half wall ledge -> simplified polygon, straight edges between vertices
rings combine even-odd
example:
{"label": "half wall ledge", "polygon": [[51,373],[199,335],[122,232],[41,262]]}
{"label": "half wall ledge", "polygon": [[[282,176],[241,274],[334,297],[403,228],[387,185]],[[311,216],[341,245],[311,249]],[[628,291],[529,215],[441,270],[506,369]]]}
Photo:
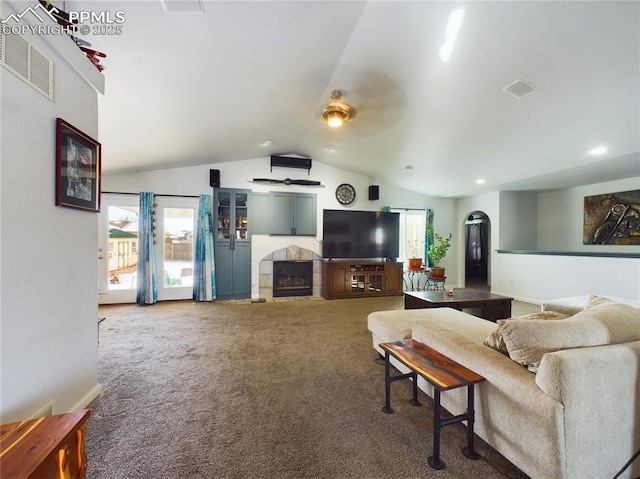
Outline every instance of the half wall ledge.
{"label": "half wall ledge", "polygon": [[640,252],[636,253],[626,253],[604,252],[599,253],[597,252],[587,252],[583,251],[579,252],[563,251],[550,251],[528,250],[513,250],[497,249],[496,252],[500,254],[516,254],[539,255],[566,256],[604,257],[605,258],[640,258]]}

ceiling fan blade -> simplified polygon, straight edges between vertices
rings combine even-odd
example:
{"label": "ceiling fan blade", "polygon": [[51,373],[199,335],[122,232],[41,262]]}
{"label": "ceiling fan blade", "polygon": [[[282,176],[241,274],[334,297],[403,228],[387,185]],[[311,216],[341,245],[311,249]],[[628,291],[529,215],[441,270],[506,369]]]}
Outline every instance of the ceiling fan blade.
{"label": "ceiling fan blade", "polygon": [[299,185],[312,186],[318,186],[322,185],[320,181],[308,180],[299,179],[297,180],[290,180],[291,184]]}
{"label": "ceiling fan blade", "polygon": [[286,181],[282,180],[271,179],[267,178],[253,178],[253,182],[275,183],[286,183]]}
{"label": "ceiling fan blade", "polygon": [[311,180],[297,179],[286,178],[282,180],[265,178],[255,178],[251,181],[258,183],[262,182],[263,183],[275,183],[289,185],[319,186],[322,186],[320,181]]}

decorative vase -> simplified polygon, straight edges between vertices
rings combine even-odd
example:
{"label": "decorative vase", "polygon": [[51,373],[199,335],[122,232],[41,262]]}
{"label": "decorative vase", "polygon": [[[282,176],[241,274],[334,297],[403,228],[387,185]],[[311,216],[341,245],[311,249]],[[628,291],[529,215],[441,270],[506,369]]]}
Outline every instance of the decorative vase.
{"label": "decorative vase", "polygon": [[429,272],[429,276],[432,278],[444,278],[445,276],[445,269],[441,267],[431,267]]}
{"label": "decorative vase", "polygon": [[411,270],[418,270],[422,269],[422,258],[409,258],[408,261],[408,269]]}

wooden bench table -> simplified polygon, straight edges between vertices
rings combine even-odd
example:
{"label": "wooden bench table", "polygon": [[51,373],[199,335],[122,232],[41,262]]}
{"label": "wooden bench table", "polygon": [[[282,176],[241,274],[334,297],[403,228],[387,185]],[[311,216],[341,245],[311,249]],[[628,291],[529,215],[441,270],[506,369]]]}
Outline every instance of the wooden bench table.
{"label": "wooden bench table", "polygon": [[[447,425],[467,421],[467,444],[462,449],[462,454],[471,459],[477,459],[478,455],[473,450],[474,399],[474,385],[486,379],[419,341],[411,339],[396,342],[381,343],[380,347],[385,351],[385,405],[382,410],[388,414],[394,413],[390,403],[390,388],[391,382],[403,379],[412,379],[413,385],[413,396],[411,404],[416,406],[420,405],[417,398],[417,375],[421,376],[434,387],[434,408],[433,455],[428,458],[429,465],[435,469],[443,469],[446,465],[440,458],[440,434],[442,427]],[[467,413],[443,419],[441,415],[441,409],[440,398],[441,392],[457,388],[467,386],[468,398]],[[411,372],[391,377],[390,368],[390,356],[394,357],[404,365],[409,368]]]}
{"label": "wooden bench table", "polygon": [[0,479],[82,479],[86,478],[87,460],[84,447],[86,432],[85,422],[91,413],[87,410],[55,415],[0,425]]}

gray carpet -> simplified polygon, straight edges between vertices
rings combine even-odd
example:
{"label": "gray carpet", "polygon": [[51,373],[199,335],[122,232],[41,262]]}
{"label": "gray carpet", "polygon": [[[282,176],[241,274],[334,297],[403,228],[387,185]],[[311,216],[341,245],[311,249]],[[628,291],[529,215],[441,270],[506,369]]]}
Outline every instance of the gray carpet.
{"label": "gray carpet", "polygon": [[441,456],[448,466],[442,471],[432,470],[425,461],[432,451],[432,401],[421,392],[422,408],[410,407],[411,387],[407,380],[392,384],[392,403],[396,413],[388,416],[381,411],[384,401],[384,365],[373,350],[366,320],[370,311],[402,308],[402,297],[343,300],[302,299],[269,303],[196,303],[188,301],[158,303],[152,306],[125,305],[100,307],[100,315],[107,318],[99,324],[99,378],[103,393],[90,406],[92,414],[88,422],[87,453],[89,461],[88,478],[142,478],[390,478],[527,478],[515,467],[476,437],[477,461],[468,460],[459,452],[465,441],[463,424],[448,426],[442,432]]}

